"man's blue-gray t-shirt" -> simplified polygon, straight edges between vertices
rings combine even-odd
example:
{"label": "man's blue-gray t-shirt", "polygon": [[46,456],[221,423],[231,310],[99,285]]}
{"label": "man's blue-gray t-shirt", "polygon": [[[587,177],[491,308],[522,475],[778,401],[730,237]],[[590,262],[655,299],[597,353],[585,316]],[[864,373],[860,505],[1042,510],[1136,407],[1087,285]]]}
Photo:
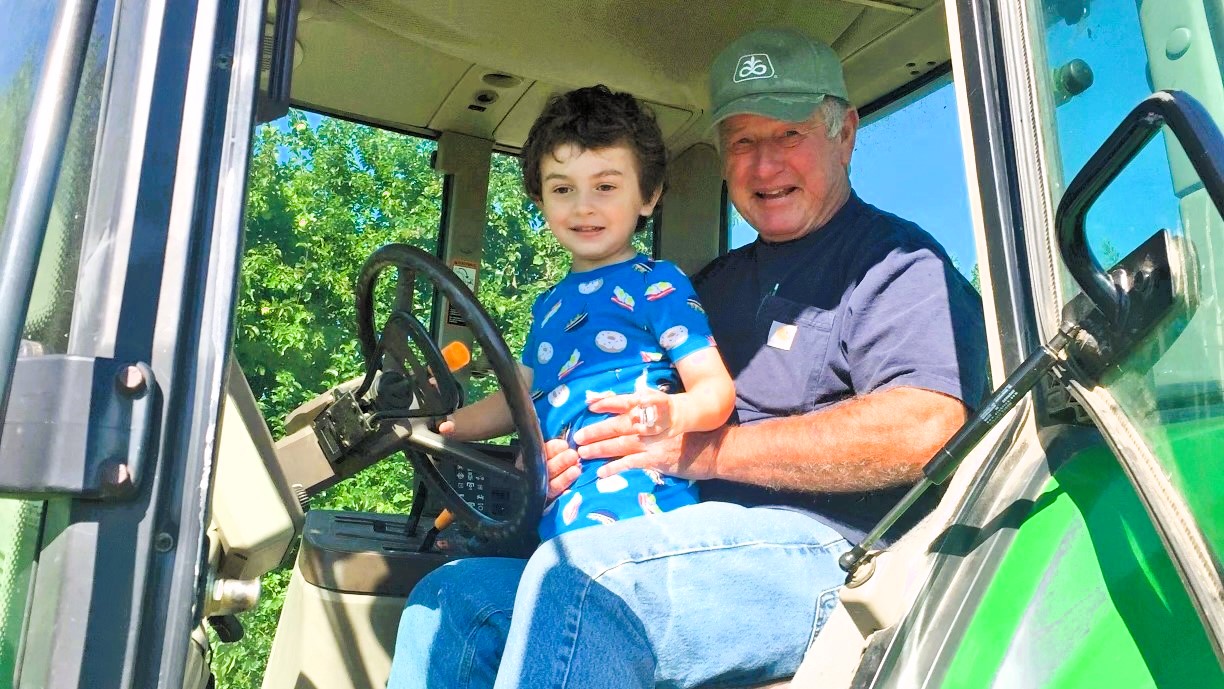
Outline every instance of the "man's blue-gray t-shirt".
{"label": "man's blue-gray t-shirt", "polygon": [[[941,246],[917,225],[876,209],[853,194],[828,223],[799,239],[775,244],[759,240],[716,259],[692,280],[707,310],[711,328],[736,386],[736,416],[740,424],[808,413],[860,395],[896,387],[916,387],[950,395],[974,409],[986,391],[987,357],[984,323],[979,295],[953,265]],[[904,493],[908,487],[857,493],[802,493],[718,480],[702,482],[702,499],[797,508],[810,513],[857,542]],[[931,496],[889,534],[895,535],[931,509],[936,496]]]}

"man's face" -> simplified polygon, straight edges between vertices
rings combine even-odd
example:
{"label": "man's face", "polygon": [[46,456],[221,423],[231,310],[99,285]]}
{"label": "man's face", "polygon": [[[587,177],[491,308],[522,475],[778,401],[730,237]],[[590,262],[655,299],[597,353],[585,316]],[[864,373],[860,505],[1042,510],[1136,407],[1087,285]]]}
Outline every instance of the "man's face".
{"label": "man's face", "polygon": [[636,253],[630,243],[639,217],[650,217],[658,198],[658,192],[650,199],[643,199],[640,190],[637,166],[633,153],[627,146],[619,145],[601,149],[582,150],[573,145],[563,145],[541,160],[542,196],[539,203],[548,226],[561,245],[572,253],[574,271],[586,271],[632,258]]}
{"label": "man's face", "polygon": [[739,114],[726,119],[719,126],[722,143],[724,177],[727,181],[730,198],[743,217],[765,240],[775,242],[796,239],[824,225],[843,204],[849,193],[848,169],[858,121],[856,111],[850,109],[840,132],[830,141],[820,115],[801,123],[782,121],[751,114]]}

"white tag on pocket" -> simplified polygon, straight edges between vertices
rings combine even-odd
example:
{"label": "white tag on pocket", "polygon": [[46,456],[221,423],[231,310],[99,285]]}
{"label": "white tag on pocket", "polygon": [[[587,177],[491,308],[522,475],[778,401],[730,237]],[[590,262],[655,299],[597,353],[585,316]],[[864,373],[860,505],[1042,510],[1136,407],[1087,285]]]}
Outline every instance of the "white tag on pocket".
{"label": "white tag on pocket", "polygon": [[783,350],[788,351],[792,348],[797,332],[797,327],[792,324],[785,324],[773,320],[769,333],[767,342],[768,346]]}

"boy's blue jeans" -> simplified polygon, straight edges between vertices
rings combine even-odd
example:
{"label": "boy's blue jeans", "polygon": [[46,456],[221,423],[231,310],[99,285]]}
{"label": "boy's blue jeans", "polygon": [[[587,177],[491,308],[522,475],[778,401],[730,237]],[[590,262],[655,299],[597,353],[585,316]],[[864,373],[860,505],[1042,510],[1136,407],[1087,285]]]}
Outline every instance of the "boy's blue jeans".
{"label": "boy's blue jeans", "polygon": [[708,502],[664,513],[566,533],[541,545],[530,559],[474,558],[450,563],[426,576],[413,590],[401,619],[388,689],[484,687],[538,689],[575,689],[681,687],[748,684],[793,674],[807,646],[826,620],[844,576],[835,559],[850,546],[837,532],[800,512]]}

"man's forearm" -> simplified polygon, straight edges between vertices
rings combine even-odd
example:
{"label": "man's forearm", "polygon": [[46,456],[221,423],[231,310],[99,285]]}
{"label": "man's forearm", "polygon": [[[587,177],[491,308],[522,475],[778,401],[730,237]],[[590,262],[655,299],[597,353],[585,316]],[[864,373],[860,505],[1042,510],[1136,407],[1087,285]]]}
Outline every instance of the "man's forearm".
{"label": "man's forearm", "polygon": [[846,492],[885,488],[915,482],[922,467],[966,419],[966,409],[960,401],[942,394],[914,388],[895,388],[861,397],[806,415],[764,421],[748,426],[731,427],[708,433],[687,435],[683,442],[684,462],[702,468],[706,476],[783,489],[829,492]]}

